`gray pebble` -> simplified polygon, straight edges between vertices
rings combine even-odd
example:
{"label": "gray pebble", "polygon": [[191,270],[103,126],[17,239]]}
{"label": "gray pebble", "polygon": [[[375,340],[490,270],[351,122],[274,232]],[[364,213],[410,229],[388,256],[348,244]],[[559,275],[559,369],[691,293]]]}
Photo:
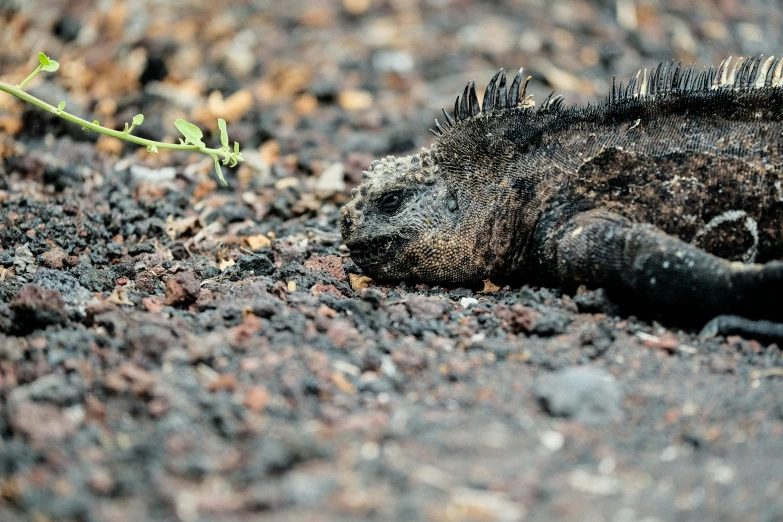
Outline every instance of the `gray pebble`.
{"label": "gray pebble", "polygon": [[611,374],[604,370],[586,367],[569,367],[550,374],[545,375],[538,379],[535,385],[535,393],[544,408],[550,415],[573,418],[589,424],[604,424],[612,421],[619,417],[622,392],[616,380]]}

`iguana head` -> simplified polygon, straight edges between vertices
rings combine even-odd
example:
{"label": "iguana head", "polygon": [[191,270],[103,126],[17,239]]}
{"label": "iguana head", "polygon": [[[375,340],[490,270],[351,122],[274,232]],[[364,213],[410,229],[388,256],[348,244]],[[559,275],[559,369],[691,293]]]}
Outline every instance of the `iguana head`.
{"label": "iguana head", "polygon": [[373,162],[363,174],[363,184],[352,192],[353,198],[342,210],[341,232],[352,258],[368,275],[377,279],[452,282],[473,280],[477,276],[471,258],[476,248],[475,232],[466,226],[458,187],[451,186],[443,176],[439,163],[430,149],[423,149],[417,154],[399,158],[390,156],[382,160]]}
{"label": "iguana head", "polygon": [[406,280],[445,284],[467,284],[507,274],[512,267],[514,254],[512,250],[520,223],[515,212],[519,192],[511,187],[515,148],[511,142],[493,132],[504,127],[502,111],[492,113],[495,108],[507,108],[511,97],[518,99],[521,74],[516,77],[510,93],[506,93],[505,78],[499,71],[488,87],[483,110],[479,109],[474,82],[467,87],[462,98],[457,99],[454,119],[447,115],[446,130],[436,121],[438,138],[431,148],[407,157],[389,157],[373,162],[363,174],[363,184],[352,191],[352,199],[342,210],[341,233],[354,262],[373,278],[384,280]]}

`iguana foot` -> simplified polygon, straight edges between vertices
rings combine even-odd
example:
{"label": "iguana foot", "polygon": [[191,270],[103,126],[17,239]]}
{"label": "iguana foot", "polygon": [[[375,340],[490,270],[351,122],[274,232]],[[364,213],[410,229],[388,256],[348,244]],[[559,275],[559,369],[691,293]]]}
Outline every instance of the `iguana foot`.
{"label": "iguana foot", "polygon": [[732,315],[720,315],[709,321],[702,329],[699,334],[702,339],[719,336],[738,335],[763,342],[777,343],[779,346],[783,346],[783,323],[761,320],[751,320],[740,316]]}

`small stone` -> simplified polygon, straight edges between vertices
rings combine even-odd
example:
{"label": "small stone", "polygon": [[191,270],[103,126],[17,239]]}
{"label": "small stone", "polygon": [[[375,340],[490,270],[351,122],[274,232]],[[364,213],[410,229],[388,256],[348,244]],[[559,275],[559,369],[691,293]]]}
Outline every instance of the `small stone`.
{"label": "small stone", "polygon": [[319,270],[327,272],[333,277],[341,281],[346,279],[346,275],[343,266],[342,260],[339,256],[333,255],[328,255],[326,256],[313,256],[304,263],[304,267],[311,270]]}
{"label": "small stone", "polygon": [[267,165],[271,165],[277,163],[280,158],[280,143],[276,140],[267,140],[259,148],[259,154],[263,162]]}
{"label": "small stone", "polygon": [[543,445],[551,452],[555,452],[562,448],[564,444],[565,439],[562,433],[554,430],[547,430],[538,435]]}
{"label": "small stone", "polygon": [[55,247],[41,255],[41,257],[43,260],[43,264],[48,268],[53,269],[62,270],[64,262],[68,256],[65,251],[58,247]]}
{"label": "small stone", "polygon": [[131,246],[128,249],[128,253],[132,256],[148,253],[149,254],[155,253],[155,246],[150,242],[145,241]]}
{"label": "small stone", "polygon": [[67,310],[75,310],[83,314],[86,307],[93,299],[92,293],[81,285],[76,277],[69,273],[63,271],[44,268],[40,268],[33,278],[33,283],[45,289],[55,291],[60,293]]}
{"label": "small stone", "polygon": [[465,488],[458,488],[453,492],[450,500],[445,509],[447,515],[444,519],[451,520],[480,520],[510,522],[517,522],[524,519],[526,511],[522,505],[508,499],[500,492],[487,491]]}
{"label": "small stone", "polygon": [[343,6],[347,12],[352,15],[357,16],[362,14],[366,12],[369,8],[371,4],[371,0],[343,0]]}
{"label": "small stone", "polygon": [[266,254],[247,254],[239,257],[237,261],[237,264],[240,270],[253,272],[254,275],[265,276],[271,275],[276,269],[274,264]]}
{"label": "small stone", "polygon": [[9,267],[14,265],[15,257],[9,252],[0,252],[0,266],[5,267]]}
{"label": "small stone", "polygon": [[114,286],[115,286],[114,277],[110,270],[105,270],[90,268],[85,268],[83,272],[79,276],[79,283],[90,291],[93,292],[107,292],[113,290]]}
{"label": "small stone", "polygon": [[9,417],[10,424],[13,430],[24,435],[29,439],[36,442],[47,441],[61,441],[74,434],[76,426],[61,410],[53,405],[29,401],[25,401],[12,408]]}
{"label": "small stone", "polygon": [[15,249],[14,254],[14,265],[16,268],[17,273],[22,273],[26,271],[30,265],[35,266],[35,259],[27,243],[25,244]]}
{"label": "small stone", "polygon": [[344,177],[344,167],[342,163],[334,163],[323,172],[317,179],[315,183],[315,191],[322,197],[328,197],[338,193],[344,192],[346,188]]}
{"label": "small stone", "polygon": [[671,353],[677,351],[680,345],[680,342],[677,336],[671,332],[668,331],[659,336],[650,336],[643,339],[644,345],[650,348],[660,349]]}
{"label": "small stone", "polygon": [[476,298],[462,297],[459,302],[462,307],[467,309],[470,306],[478,304],[479,301]]}
{"label": "small stone", "polygon": [[161,300],[156,297],[150,296],[142,298],[141,302],[143,307],[148,311],[154,313],[159,313],[163,310],[164,304]]}
{"label": "small stone", "polygon": [[158,379],[156,375],[135,364],[127,363],[120,368],[120,375],[131,382],[131,389],[133,393],[139,396],[146,395],[156,383]]}
{"label": "small stone", "polygon": [[8,306],[16,316],[16,327],[26,331],[62,323],[66,320],[67,314],[62,296],[59,291],[45,289],[40,286],[31,284],[24,287]]}
{"label": "small stone", "polygon": [[587,424],[604,424],[614,420],[620,415],[620,406],[623,394],[615,378],[609,373],[604,370],[585,367],[570,367],[539,378],[535,386],[535,392],[539,400],[545,409],[550,415],[574,418]]}
{"label": "small stone", "polygon": [[242,38],[238,38],[238,41],[229,46],[223,60],[226,67],[235,78],[246,80],[253,70],[257,63],[256,58],[252,49],[252,45],[248,45]]}
{"label": "small stone", "polygon": [[165,167],[158,169],[153,169],[140,165],[131,165],[129,169],[130,171],[132,181],[137,184],[145,182],[150,183],[160,183],[166,181],[173,181],[176,177],[176,169],[173,167]]}
{"label": "small stone", "polygon": [[338,102],[341,107],[347,111],[356,111],[368,109],[373,106],[373,98],[370,92],[362,90],[347,90],[339,93],[338,98]]}
{"label": "small stone", "polygon": [[452,307],[451,303],[443,299],[415,296],[411,296],[405,304],[412,316],[423,320],[434,319],[438,319],[450,311]]}
{"label": "small stone", "polygon": [[410,72],[415,66],[414,60],[410,53],[402,50],[394,50],[387,49],[380,50],[374,54],[371,61],[372,67],[376,70],[386,72],[393,72],[403,74]]}
{"label": "small stone", "polygon": [[209,384],[210,391],[217,391],[224,390],[233,391],[237,386],[236,379],[233,375],[229,374],[223,374]]}
{"label": "small stone", "polygon": [[336,320],[331,323],[327,330],[326,335],[332,342],[337,349],[341,349],[346,348],[349,343],[353,341],[361,338],[358,332],[348,320]]}
{"label": "small stone", "polygon": [[323,317],[326,317],[332,319],[336,317],[337,315],[337,311],[323,304],[321,304],[318,310],[318,314]]}
{"label": "small stone", "polygon": [[534,327],[541,317],[540,313],[530,308],[517,303],[511,306],[510,308],[505,305],[499,305],[494,312],[496,316],[504,327],[509,329],[516,333],[520,332],[531,333]]}
{"label": "small stone", "polygon": [[619,307],[608,298],[605,289],[600,288],[595,290],[584,290],[577,293],[573,300],[581,313],[603,313],[609,315],[619,315]]}
{"label": "small stone", "polygon": [[196,301],[198,297],[200,289],[200,283],[192,271],[181,271],[176,274],[168,281],[166,289],[166,299],[165,304],[169,306],[188,306]]}
{"label": "small stone", "polygon": [[329,293],[339,298],[344,297],[338,289],[334,285],[316,284],[311,289],[311,294],[315,297],[323,293]]}
{"label": "small stone", "polygon": [[100,468],[93,471],[90,475],[88,482],[91,489],[96,493],[105,495],[111,493],[115,486],[115,482],[108,470]]}
{"label": "small stone", "polygon": [[376,309],[380,307],[380,306],[386,298],[386,294],[375,288],[365,288],[361,290],[360,289],[359,294],[361,299],[371,304]]}
{"label": "small stone", "polygon": [[265,387],[259,385],[251,388],[245,393],[244,402],[245,406],[257,413],[260,413],[264,411],[268,405],[271,399],[271,395]]}
{"label": "small stone", "polygon": [[100,135],[96,143],[96,150],[117,156],[121,154],[124,148],[124,142],[117,138],[104,135]]}
{"label": "small stone", "polygon": [[335,475],[324,470],[314,472],[310,470],[293,470],[285,475],[282,481],[282,487],[288,499],[295,505],[300,506],[316,507],[323,504],[333,492],[339,488],[338,478]]}

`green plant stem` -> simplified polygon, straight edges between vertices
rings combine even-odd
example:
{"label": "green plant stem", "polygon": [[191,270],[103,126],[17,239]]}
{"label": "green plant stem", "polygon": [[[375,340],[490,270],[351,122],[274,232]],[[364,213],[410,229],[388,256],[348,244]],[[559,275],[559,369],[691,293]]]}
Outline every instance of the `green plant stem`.
{"label": "green plant stem", "polygon": [[17,88],[21,90],[22,89],[42,70],[43,65],[39,65],[26,79],[19,84],[18,83]]}
{"label": "green plant stem", "polygon": [[145,139],[93,123],[59,109],[23,91],[21,87],[39,71],[40,67],[18,87],[0,81],[0,91],[4,91],[20,99],[36,106],[70,122],[78,124],[87,129],[140,145],[166,149],[206,153],[213,156],[218,155],[224,158],[228,156],[222,149],[204,148],[194,145],[166,143]]}

